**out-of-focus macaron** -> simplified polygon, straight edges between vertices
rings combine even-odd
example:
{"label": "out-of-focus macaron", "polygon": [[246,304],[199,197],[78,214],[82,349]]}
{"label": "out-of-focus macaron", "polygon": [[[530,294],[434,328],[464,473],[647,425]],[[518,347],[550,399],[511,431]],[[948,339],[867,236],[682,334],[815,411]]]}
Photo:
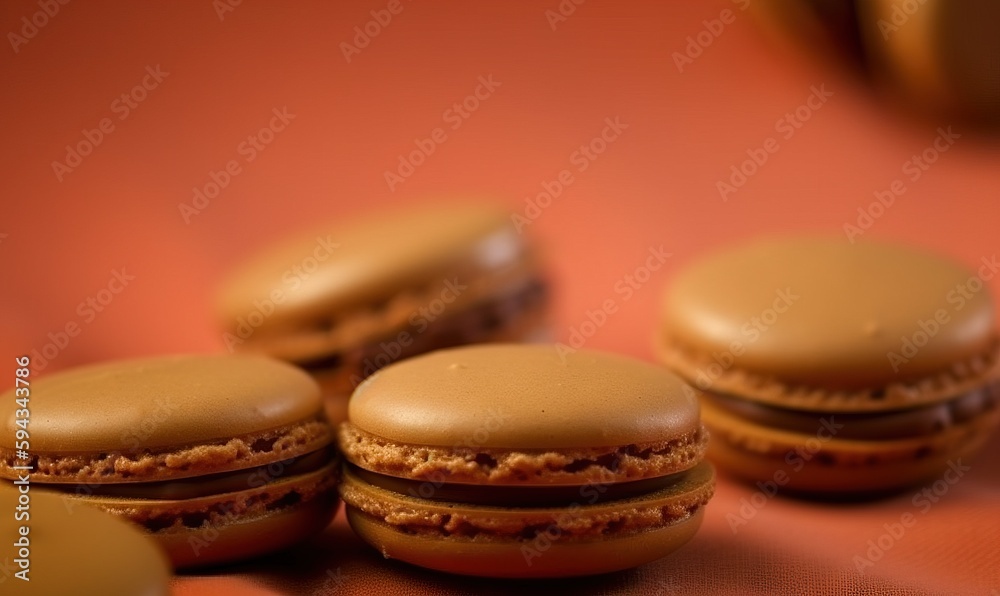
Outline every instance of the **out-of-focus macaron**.
{"label": "out-of-focus macaron", "polygon": [[436,349],[471,343],[546,339],[547,291],[537,255],[513,224],[510,213],[496,206],[479,203],[406,207],[336,224],[271,248],[238,268],[222,287],[218,308],[226,330],[222,337],[229,349],[262,353],[295,363],[315,375],[329,401],[331,420],[343,419],[349,394],[365,377],[393,361]]}
{"label": "out-of-focus macaron", "polygon": [[702,459],[707,439],[694,392],[673,375],[656,366],[615,355],[586,351],[575,352],[548,345],[491,345],[444,350],[404,361],[383,369],[360,385],[351,398],[349,421],[341,424],[339,440],[347,461],[341,492],[349,522],[357,533],[386,557],[457,574],[502,577],[552,577],[597,574],[641,565],[672,552],[695,534],[714,488],[714,472]]}
{"label": "out-of-focus macaron", "polygon": [[750,480],[772,482],[787,489],[818,493],[866,493],[899,488],[941,475],[951,464],[973,454],[1000,420],[998,401],[998,338],[992,301],[983,282],[995,274],[995,262],[985,258],[977,272],[922,250],[889,244],[806,237],[765,240],[719,252],[691,265],[676,276],[666,295],[659,341],[663,362],[703,392],[703,416],[713,438],[708,454],[723,470]]}
{"label": "out-of-focus macaron", "polygon": [[932,110],[953,120],[967,120],[994,125],[1000,124],[1000,38],[997,31],[1000,20],[1000,4],[992,0],[967,0],[960,2],[945,0],[871,0],[857,3],[862,35],[873,72],[884,85],[893,88],[909,104]]}
{"label": "out-of-focus macaron", "polygon": [[111,594],[153,596],[166,596],[169,592],[170,567],[166,556],[158,546],[133,525],[93,508],[85,506],[68,506],[60,496],[23,484],[13,487],[6,483],[0,483],[0,505],[4,513],[0,518],[0,534],[3,538],[0,554],[6,568],[0,578],[0,593],[48,596],[59,594]]}
{"label": "out-of-focus macaron", "polygon": [[13,389],[0,397],[0,419],[4,429],[0,444],[0,477],[14,481],[24,473],[18,466],[28,466],[33,487],[62,492],[68,506],[92,505],[135,522],[164,548],[176,567],[200,566],[237,560],[284,548],[324,529],[337,508],[336,487],[339,463],[334,455],[334,433],[326,419],[318,386],[306,373],[288,364],[262,357],[192,355],[149,358],[85,366],[30,381],[29,423],[30,443],[25,460],[15,439],[20,417]]}
{"label": "out-of-focus macaron", "polygon": [[[942,143],[958,138],[973,126],[995,128],[1000,122],[1000,76],[996,73],[1000,58],[1000,40],[996,25],[1000,20],[1000,4],[992,0],[864,0],[739,0],[731,12],[748,9],[774,39],[792,42],[781,49],[795,58],[804,52],[823,61],[825,66],[847,66],[850,72],[895,100],[893,109],[922,112],[944,126],[947,137],[937,143],[939,151],[948,149]],[[957,125],[956,135],[948,130],[947,125]]]}

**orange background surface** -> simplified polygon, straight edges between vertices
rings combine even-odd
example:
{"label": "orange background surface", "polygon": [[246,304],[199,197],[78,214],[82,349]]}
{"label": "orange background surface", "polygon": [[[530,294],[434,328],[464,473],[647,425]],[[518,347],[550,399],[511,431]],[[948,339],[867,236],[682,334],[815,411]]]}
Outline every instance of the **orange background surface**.
{"label": "orange background surface", "polygon": [[[890,111],[844,75],[821,69],[786,45],[771,43],[741,5],[724,1],[660,3],[585,3],[553,28],[546,16],[559,2],[409,2],[348,62],[341,50],[386,2],[244,2],[223,13],[208,2],[70,2],[19,46],[0,49],[3,195],[0,216],[2,351],[12,378],[14,355],[40,350],[71,323],[80,329],[38,375],[96,360],[159,353],[223,350],[209,301],[218,278],[248,253],[305,226],[399,203],[443,196],[489,196],[524,216],[527,203],[567,169],[574,179],[527,227],[545,245],[556,284],[555,336],[564,341],[607,298],[622,306],[584,345],[651,359],[658,299],[675,269],[712,247],[767,233],[814,230],[843,235],[880,192],[899,179],[907,190],[871,224],[864,237],[900,240],[932,248],[972,265],[997,252],[997,148],[956,125],[960,139],[915,181],[904,170],[906,162],[932,144],[941,122],[917,124]],[[729,522],[757,489],[722,478],[699,536],[679,553],[637,570],[579,581],[514,583],[453,578],[386,561],[355,539],[341,517],[315,541],[280,556],[175,579],[174,594],[442,594],[532,592],[613,594],[1000,593],[1000,471],[997,440],[925,514],[911,501],[919,488],[878,502],[832,505],[776,496],[733,532]],[[723,200],[716,185],[770,136],[779,147],[743,186]],[[390,189],[383,175],[440,126],[447,136],[410,176]],[[178,208],[235,159],[240,172],[188,223]],[[853,561],[908,511],[918,520],[870,567],[859,573]],[[660,246],[673,255],[626,302],[614,287]],[[52,166],[107,117],[114,127],[72,171],[57,176]],[[681,73],[673,58],[727,8],[734,18]],[[239,146],[285,107],[294,117],[251,162]],[[607,117],[628,125],[583,172],[573,153],[602,133]],[[814,85],[834,93],[787,138],[776,122],[805,103]],[[474,92],[481,76],[501,83],[456,129],[445,111]],[[0,32],[19,32],[40,5],[21,1],[0,3]],[[126,113],[121,98],[158,66],[167,75]],[[122,270],[134,279],[98,312],[86,306]]]}

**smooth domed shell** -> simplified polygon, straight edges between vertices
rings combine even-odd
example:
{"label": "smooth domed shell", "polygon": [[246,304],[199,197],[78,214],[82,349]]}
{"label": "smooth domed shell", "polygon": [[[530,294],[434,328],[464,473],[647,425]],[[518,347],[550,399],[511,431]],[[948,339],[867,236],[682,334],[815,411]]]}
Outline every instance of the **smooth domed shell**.
{"label": "smooth domed shell", "polygon": [[720,252],[690,265],[674,279],[665,298],[663,313],[665,332],[671,342],[727,369],[733,368],[789,382],[835,390],[885,386],[891,382],[919,379],[988,352],[995,339],[995,318],[991,298],[976,273],[940,256],[904,246],[830,238],[791,238],[766,240]]}
{"label": "smooth domed shell", "polygon": [[677,377],[660,367],[621,356],[585,350],[575,351],[563,345],[483,345],[440,351],[397,363],[378,372],[359,386],[350,400],[349,419],[358,428],[397,443],[443,447],[464,446],[515,449],[548,449],[614,446],[665,441],[696,431],[700,426],[696,394]]}
{"label": "smooth domed shell", "polygon": [[[235,355],[180,355],[128,360],[81,367],[33,379],[30,386],[30,431],[32,452],[68,454],[79,452],[119,451],[136,442],[149,449],[183,446],[230,438],[299,423],[317,416],[323,411],[318,385],[303,371],[286,363],[262,357]],[[2,396],[0,415],[4,428],[0,447],[14,449],[17,404],[12,390]]]}
{"label": "smooth domed shell", "polygon": [[254,327],[326,316],[330,316],[387,299],[410,286],[441,281],[441,277],[463,271],[479,272],[509,265],[521,257],[523,242],[513,226],[508,211],[493,204],[427,205],[403,208],[391,213],[378,213],[319,229],[270,248],[239,267],[222,287],[219,302],[220,314],[228,323],[260,311],[261,322],[251,322]]}

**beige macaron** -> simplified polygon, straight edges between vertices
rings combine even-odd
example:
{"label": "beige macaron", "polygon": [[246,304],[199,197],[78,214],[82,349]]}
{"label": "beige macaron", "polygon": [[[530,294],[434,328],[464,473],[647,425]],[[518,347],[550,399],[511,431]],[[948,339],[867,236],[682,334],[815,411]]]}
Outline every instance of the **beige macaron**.
{"label": "beige macaron", "polygon": [[23,482],[14,486],[0,482],[0,505],[4,513],[0,518],[0,535],[4,536],[0,549],[0,560],[4,565],[4,573],[0,574],[0,593],[46,596],[68,594],[91,594],[165,596],[169,593],[170,565],[165,553],[137,527],[97,509],[67,501],[59,495]]}
{"label": "beige macaron", "polygon": [[662,368],[625,357],[590,351],[571,351],[557,346],[504,344],[443,350],[395,364],[368,378],[352,395],[349,421],[341,425],[339,440],[348,463],[341,492],[352,528],[386,557],[452,573],[499,577],[553,577],[596,574],[633,567],[669,554],[696,534],[714,487],[714,471],[702,458],[708,437],[700,422],[698,402],[690,388]]}
{"label": "beige macaron", "polygon": [[322,530],[334,515],[339,464],[332,446],[333,432],[325,417],[318,385],[301,370],[280,361],[249,355],[185,355],[155,357],[95,364],[40,377],[30,384],[30,446],[26,452],[14,441],[20,418],[13,390],[1,396],[0,478],[17,481],[29,467],[32,488],[61,492],[68,508],[93,506],[132,521],[167,552],[176,567],[205,566],[247,558],[287,547]]}
{"label": "beige macaron", "polygon": [[471,343],[530,340],[546,336],[547,287],[536,251],[513,224],[509,211],[494,205],[475,202],[410,206],[333,223],[268,248],[236,269],[223,285],[219,297],[219,313],[225,329],[222,338],[228,349],[266,354],[302,366],[319,381],[328,400],[332,420],[345,415],[347,396],[365,377],[391,362],[435,349]]}
{"label": "beige macaron", "polygon": [[703,416],[714,437],[708,455],[730,473],[755,481],[774,481],[788,489],[824,493],[856,493],[897,488],[928,479],[947,470],[949,463],[974,454],[1000,419],[998,403],[998,341],[993,303],[983,281],[995,273],[995,262],[987,257],[975,271],[929,252],[899,245],[832,238],[799,237],[763,240],[723,250],[690,265],[672,280],[663,305],[663,326],[658,338],[663,362],[703,392]]}

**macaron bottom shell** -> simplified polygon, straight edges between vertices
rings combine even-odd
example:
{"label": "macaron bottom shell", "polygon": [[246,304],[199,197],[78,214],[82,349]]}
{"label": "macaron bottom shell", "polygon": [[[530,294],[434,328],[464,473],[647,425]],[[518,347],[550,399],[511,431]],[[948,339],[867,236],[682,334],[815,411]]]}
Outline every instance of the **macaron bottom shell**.
{"label": "macaron bottom shell", "polygon": [[180,569],[222,564],[281,550],[322,531],[332,520],[339,506],[336,485],[339,463],[334,461],[315,471],[286,478],[241,491],[181,500],[127,498],[103,496],[79,496],[63,492],[64,499],[78,501],[136,523],[166,551],[174,567]]}
{"label": "macaron bottom shell", "polygon": [[[552,507],[502,507],[438,501],[401,494],[374,486],[346,470],[341,489],[348,521],[356,533],[385,556],[430,569],[463,575],[502,578],[548,578],[592,575],[628,569],[664,557],[691,539],[700,527],[705,505],[714,492],[714,469],[704,462],[681,474],[672,486],[633,498]],[[601,485],[591,485],[580,489],[582,503],[589,502],[583,497],[600,491]]]}
{"label": "macaron bottom shell", "polygon": [[352,508],[347,508],[347,518],[353,530],[364,540],[377,549],[388,559],[396,559],[426,568],[449,573],[485,577],[519,579],[571,577],[602,574],[631,568],[654,561],[678,549],[695,535],[702,522],[704,510],[700,509],[684,521],[665,527],[623,536],[610,536],[606,539],[571,541],[549,543],[539,539],[538,543],[514,541],[481,541],[437,538],[403,533],[394,527]]}
{"label": "macaron bottom shell", "polygon": [[994,408],[977,417],[930,435],[902,439],[866,440],[836,438],[836,431],[817,423],[817,432],[808,434],[778,429],[749,421],[705,399],[702,403],[702,418],[712,436],[706,456],[725,473],[750,482],[772,482],[781,490],[817,496],[873,496],[906,488],[941,476],[953,466],[966,465],[1000,422],[1000,408]]}

